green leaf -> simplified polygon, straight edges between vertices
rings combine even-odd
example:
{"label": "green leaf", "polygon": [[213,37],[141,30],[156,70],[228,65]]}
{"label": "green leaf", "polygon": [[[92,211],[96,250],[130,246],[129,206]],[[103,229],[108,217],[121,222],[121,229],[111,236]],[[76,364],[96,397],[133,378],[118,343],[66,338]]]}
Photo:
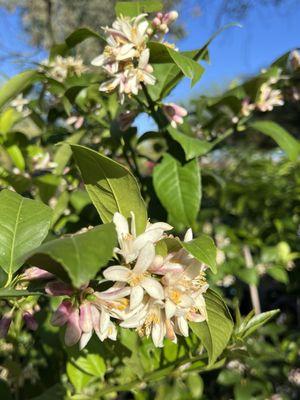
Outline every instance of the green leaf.
{"label": "green leaf", "polygon": [[199,337],[208,353],[209,360],[209,364],[213,364],[221,354],[226,347],[230,339],[233,328],[233,324],[231,316],[226,305],[222,299],[217,293],[210,289],[204,294],[208,316],[208,320],[200,323],[190,322],[190,327],[197,337]]}
{"label": "green leaf", "polygon": [[259,131],[266,135],[270,136],[274,141],[276,141],[279,146],[284,150],[291,161],[296,161],[300,153],[300,142],[298,141],[286,131],[286,130],[276,123],[272,121],[256,121],[249,126]]}
{"label": "green leaf", "polygon": [[101,218],[104,223],[112,221],[114,213],[118,211],[127,218],[130,216],[130,212],[133,211],[135,215],[138,235],[144,231],[147,221],[147,211],[136,180],[132,174],[125,167],[103,155],[85,147],[77,145],[71,145],[75,160],[79,168],[88,193]]}
{"label": "green leaf", "polygon": [[113,223],[98,226],[84,233],[77,234],[47,242],[42,245],[34,251],[27,255],[28,261],[37,266],[53,272],[58,272],[61,266],[67,273],[75,287],[79,287],[95,277],[97,273],[102,267],[106,266],[107,262],[112,258],[113,253],[113,249],[116,245],[116,232]]}
{"label": "green leaf", "polygon": [[37,295],[41,295],[43,293],[39,292],[32,292],[25,290],[17,290],[9,288],[0,288],[0,299],[3,298],[5,299],[10,298],[24,297]]}
{"label": "green leaf", "polygon": [[277,314],[278,314],[280,310],[276,309],[271,311],[266,312],[256,315],[249,320],[249,319],[244,320],[236,332],[237,336],[243,339],[250,335],[266,323]]}
{"label": "green leaf", "polygon": [[25,170],[25,161],[22,153],[19,146],[15,144],[13,144],[8,146],[7,146],[6,150],[15,166],[20,170],[23,171]]}
{"label": "green leaf", "polygon": [[87,39],[92,38],[96,38],[102,40],[104,39],[99,35],[99,34],[88,28],[79,28],[70,34],[65,40],[65,42],[57,44],[51,47],[50,54],[50,59],[51,59],[58,55],[64,56],[65,55],[73,48]]}
{"label": "green leaf", "polygon": [[3,190],[0,194],[0,207],[1,211],[0,218],[0,265],[7,273],[10,276],[20,268],[25,260],[25,254],[39,246],[47,235],[50,225],[52,211],[49,207],[38,201],[32,200],[22,197],[16,193],[8,190]]}
{"label": "green leaf", "polygon": [[14,98],[25,89],[32,84],[36,76],[36,71],[28,70],[16,75],[9,80],[1,86],[0,91],[0,109],[7,103]]}
{"label": "green leaf", "polygon": [[58,400],[65,399],[66,391],[65,387],[62,384],[58,383],[44,391],[41,395],[39,395],[36,397],[32,398],[32,400],[51,400],[56,399]]}
{"label": "green leaf", "polygon": [[86,356],[81,356],[77,359],[74,361],[75,365],[81,369],[84,372],[90,375],[97,377],[103,377],[106,371],[106,366],[103,358],[98,354],[89,354]]}
{"label": "green leaf", "polygon": [[67,45],[70,49],[76,46],[84,41],[89,38],[96,38],[102,40],[101,36],[97,33],[90,29],[83,27],[85,28],[80,28],[71,33],[65,40],[65,41]]}
{"label": "green leaf", "polygon": [[170,127],[169,126],[168,131],[174,140],[176,140],[182,147],[185,153],[186,159],[190,160],[196,157],[206,154],[212,148],[212,144],[206,141],[195,138],[182,133],[176,129]]}
{"label": "green leaf", "polygon": [[76,393],[81,393],[82,391],[89,383],[93,378],[92,376],[83,372],[78,368],[75,366],[70,362],[68,362],[66,367],[66,371],[69,379],[73,386],[74,386]]}
{"label": "green leaf", "polygon": [[161,43],[157,42],[149,42],[150,52],[150,62],[154,64],[157,63],[159,64],[164,63],[175,63],[184,76],[188,77],[192,80],[191,84],[192,86],[198,82],[204,71],[204,69],[199,63],[192,58],[194,57],[190,57],[184,52],[179,52]]}
{"label": "green leaf", "polygon": [[4,134],[5,135],[10,132],[15,123],[21,118],[21,115],[16,110],[12,108],[7,109],[1,113],[0,118],[0,134]]}
{"label": "green leaf", "polygon": [[201,198],[201,183],[200,168],[196,159],[189,162],[182,166],[179,162],[167,153],[163,158],[162,162],[154,168],[153,181],[155,190],[161,202],[165,208],[172,217],[172,219],[182,223],[186,226],[192,225],[196,218],[199,211]]}
{"label": "green leaf", "polygon": [[280,282],[287,284],[289,281],[288,273],[287,272],[283,267],[279,266],[273,266],[267,269],[268,276],[269,275],[274,279]]}
{"label": "green leaf", "polygon": [[141,1],[125,1],[117,2],[115,8],[116,15],[119,16],[121,15],[126,16],[134,17],[141,14],[154,12],[162,10],[163,6],[162,1],[158,0],[143,0]]}
{"label": "green leaf", "polygon": [[65,142],[63,142],[56,152],[53,160],[56,164],[55,173],[59,175],[61,175],[62,174],[64,169],[68,163],[72,155],[72,152],[70,148],[69,144],[76,144],[80,142],[86,131],[80,130],[71,135]]}
{"label": "green leaf", "polygon": [[210,267],[213,273],[217,273],[217,266],[216,259],[217,249],[212,238],[208,236],[203,234],[192,240],[188,242],[182,242],[182,246],[189,252],[199,261]]}

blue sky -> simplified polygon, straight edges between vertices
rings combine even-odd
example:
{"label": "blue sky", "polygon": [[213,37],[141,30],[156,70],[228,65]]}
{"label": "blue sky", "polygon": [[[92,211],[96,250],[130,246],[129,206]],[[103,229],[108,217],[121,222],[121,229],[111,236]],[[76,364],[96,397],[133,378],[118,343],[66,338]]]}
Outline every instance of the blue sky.
{"label": "blue sky", "polygon": [[[223,18],[221,24],[232,22],[242,22],[243,28],[232,27],[223,32],[210,46],[210,52],[211,64],[206,66],[206,70],[200,82],[190,91],[190,83],[185,79],[172,94],[170,100],[180,102],[184,102],[191,96],[195,97],[198,93],[214,93],[225,89],[233,79],[243,79],[250,75],[257,73],[261,68],[266,66],[279,56],[290,49],[300,46],[300,0],[285,0],[283,6],[271,7],[257,6],[247,14],[247,18],[242,21],[233,21],[230,17]],[[202,45],[217,28],[216,24],[217,14],[223,0],[215,0],[205,1],[207,7],[201,8],[202,0],[182,0],[180,14],[180,20],[184,25],[188,35],[178,43],[178,47],[182,50],[197,48]],[[2,76],[10,76],[22,69],[21,65],[10,60],[4,62],[1,56],[9,52],[27,52],[30,56],[36,51],[26,44],[26,37],[22,29],[19,11],[10,14],[0,7],[0,72]],[[38,60],[45,58],[46,53],[41,51],[34,56]]]}

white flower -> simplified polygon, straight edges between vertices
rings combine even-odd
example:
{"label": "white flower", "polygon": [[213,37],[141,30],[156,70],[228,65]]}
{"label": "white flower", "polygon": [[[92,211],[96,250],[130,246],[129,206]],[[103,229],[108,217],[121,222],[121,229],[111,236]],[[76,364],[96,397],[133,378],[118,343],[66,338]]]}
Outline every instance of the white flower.
{"label": "white flower", "polygon": [[26,105],[27,106],[29,104],[29,100],[23,97],[23,95],[21,92],[15,99],[11,101],[10,106],[11,104],[11,107],[15,108],[18,112],[22,113]]}
{"label": "white flower", "polygon": [[141,250],[139,254],[135,265],[133,269],[120,265],[108,267],[103,274],[106,279],[118,282],[127,282],[130,286],[130,309],[133,309],[142,303],[144,296],[144,291],[148,292],[148,295],[155,299],[160,300],[164,299],[164,293],[163,288],[159,282],[149,274],[148,269],[155,257],[155,250],[154,245],[149,241]]}
{"label": "white flower", "polygon": [[147,33],[148,23],[144,18],[146,14],[142,14],[137,17],[131,19],[127,17],[119,17],[113,24],[111,28],[108,27],[104,28],[107,38],[107,45],[104,49],[104,53],[92,60],[92,65],[102,67],[111,77],[108,81],[101,83],[99,90],[101,91],[110,92],[118,88],[121,101],[122,104],[126,95],[137,95],[142,83],[146,85],[153,85],[156,78],[152,75],[153,69],[149,62],[150,53],[146,45],[148,38]]}
{"label": "white flower", "polygon": [[164,231],[171,230],[173,227],[166,223],[161,222],[153,223],[155,224],[148,223],[146,227],[145,232],[137,236],[136,231],[135,221],[135,217],[133,212],[131,212],[131,225],[130,230],[127,220],[124,216],[117,212],[113,216],[113,221],[116,227],[117,235],[120,248],[114,249],[115,253],[122,255],[124,259],[126,264],[130,263],[136,259],[140,251],[145,245],[148,242],[155,243],[161,239],[162,239],[164,235]]}
{"label": "white flower", "polygon": [[165,317],[164,304],[161,300],[148,299],[143,302],[143,308],[139,310],[129,318],[124,320],[120,325],[125,328],[136,328],[140,336],[144,336],[148,337],[151,335],[153,342],[156,347],[163,347],[163,341],[164,337],[168,337],[171,340],[176,341],[176,336],[174,330],[173,323]]}
{"label": "white flower", "polygon": [[41,63],[41,71],[44,72],[47,76],[60,82],[63,82],[67,77],[69,75],[81,76],[81,74],[87,70],[87,67],[83,65],[83,60],[79,57],[72,57],[70,56],[65,58],[59,55],[54,58],[54,60],[50,61],[46,60]]}
{"label": "white flower", "polygon": [[259,99],[257,103],[256,102],[256,106],[260,111],[264,112],[268,111],[272,111],[275,106],[282,106],[284,103],[281,91],[277,89],[272,89],[269,85],[268,83],[264,83],[261,87],[261,91]]}

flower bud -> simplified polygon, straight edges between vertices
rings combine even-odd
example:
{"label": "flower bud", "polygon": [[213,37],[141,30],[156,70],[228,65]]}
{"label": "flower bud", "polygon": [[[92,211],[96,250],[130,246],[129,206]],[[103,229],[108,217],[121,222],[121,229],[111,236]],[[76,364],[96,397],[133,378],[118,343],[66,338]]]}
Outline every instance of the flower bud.
{"label": "flower bud", "polygon": [[37,322],[32,314],[26,311],[23,315],[23,318],[25,322],[27,329],[34,331],[36,331],[38,327],[38,323]]}
{"label": "flower bud", "polygon": [[22,276],[22,279],[25,280],[32,281],[30,280],[45,279],[50,279],[54,278],[54,275],[51,273],[47,271],[37,267],[33,267],[26,269]]}
{"label": "flower bud", "polygon": [[155,17],[152,22],[153,27],[157,28],[158,27],[160,26],[161,22],[161,20],[157,17]]}
{"label": "flower bud", "polygon": [[79,310],[74,308],[70,315],[67,323],[67,327],[65,333],[65,342],[66,346],[72,346],[74,345],[80,340],[82,332],[79,321]]}
{"label": "flower bud", "polygon": [[163,20],[162,18],[163,23],[169,24],[175,21],[178,17],[178,12],[174,10],[172,11],[171,11],[167,13],[163,16]]}
{"label": "flower bud", "polygon": [[91,306],[89,302],[86,302],[80,305],[80,326],[83,332],[86,333],[91,332],[93,328],[92,316],[91,311]]}
{"label": "flower bud", "polygon": [[165,115],[170,122],[172,127],[176,128],[178,124],[182,124],[183,122],[183,117],[187,115],[187,110],[182,107],[174,103],[171,103],[163,105],[163,111]]}
{"label": "flower bud", "polygon": [[10,314],[7,314],[2,317],[0,321],[0,338],[2,338],[6,337],[7,334],[11,323],[12,321]]}
{"label": "flower bud", "polygon": [[67,300],[64,300],[59,306],[55,312],[54,313],[51,319],[51,323],[55,326],[63,326],[68,320],[72,311],[72,305],[71,301]]}
{"label": "flower bud", "polygon": [[52,281],[54,282],[49,282],[45,287],[45,292],[50,295],[55,296],[61,296],[66,295],[71,296],[73,292],[73,290],[71,286],[70,285],[63,282],[57,281]]}

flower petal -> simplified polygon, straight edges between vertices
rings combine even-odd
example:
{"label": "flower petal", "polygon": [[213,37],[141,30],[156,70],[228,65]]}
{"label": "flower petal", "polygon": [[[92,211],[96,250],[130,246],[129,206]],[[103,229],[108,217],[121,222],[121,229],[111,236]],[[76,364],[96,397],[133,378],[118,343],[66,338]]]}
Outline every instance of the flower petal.
{"label": "flower petal", "polygon": [[89,331],[91,332],[87,332],[82,334],[80,339],[79,346],[80,350],[84,349],[88,343],[92,336],[93,332],[94,331]]}
{"label": "flower petal", "polygon": [[113,217],[113,222],[115,225],[118,236],[122,238],[123,236],[128,234],[129,232],[129,228],[127,220],[123,215],[117,212],[116,212]]}
{"label": "flower petal", "polygon": [[144,295],[144,291],[142,287],[140,286],[135,286],[131,288],[130,301],[130,310],[134,309],[135,308],[139,305],[140,305],[143,299]]}
{"label": "flower petal", "polygon": [[153,243],[149,242],[141,249],[141,250],[136,262],[134,269],[133,267],[133,272],[136,273],[141,273],[145,272],[149,268],[153,261],[155,257],[155,249]]}
{"label": "flower petal", "polygon": [[112,266],[107,268],[103,273],[104,277],[109,280],[123,282],[127,282],[130,276],[131,272],[127,267],[116,265],[117,266]]}
{"label": "flower petal", "polygon": [[82,332],[82,331],[79,324],[79,313],[78,309],[75,309],[71,314],[68,321],[67,326],[65,333],[65,342],[66,346],[72,346],[76,344],[80,339]]}
{"label": "flower petal", "polygon": [[160,300],[164,299],[164,291],[162,286],[158,281],[153,278],[149,277],[146,277],[142,280],[141,285],[145,290],[152,298]]}
{"label": "flower petal", "polygon": [[177,322],[178,326],[180,332],[183,336],[188,337],[188,335],[189,329],[188,324],[186,320],[183,316],[181,316],[177,318]]}
{"label": "flower petal", "polygon": [[166,299],[165,308],[166,318],[168,319],[172,318],[175,314],[176,310],[176,304],[169,299]]}
{"label": "flower petal", "polygon": [[100,323],[100,332],[103,333],[107,330],[110,322],[110,316],[108,312],[103,309],[101,310]]}

